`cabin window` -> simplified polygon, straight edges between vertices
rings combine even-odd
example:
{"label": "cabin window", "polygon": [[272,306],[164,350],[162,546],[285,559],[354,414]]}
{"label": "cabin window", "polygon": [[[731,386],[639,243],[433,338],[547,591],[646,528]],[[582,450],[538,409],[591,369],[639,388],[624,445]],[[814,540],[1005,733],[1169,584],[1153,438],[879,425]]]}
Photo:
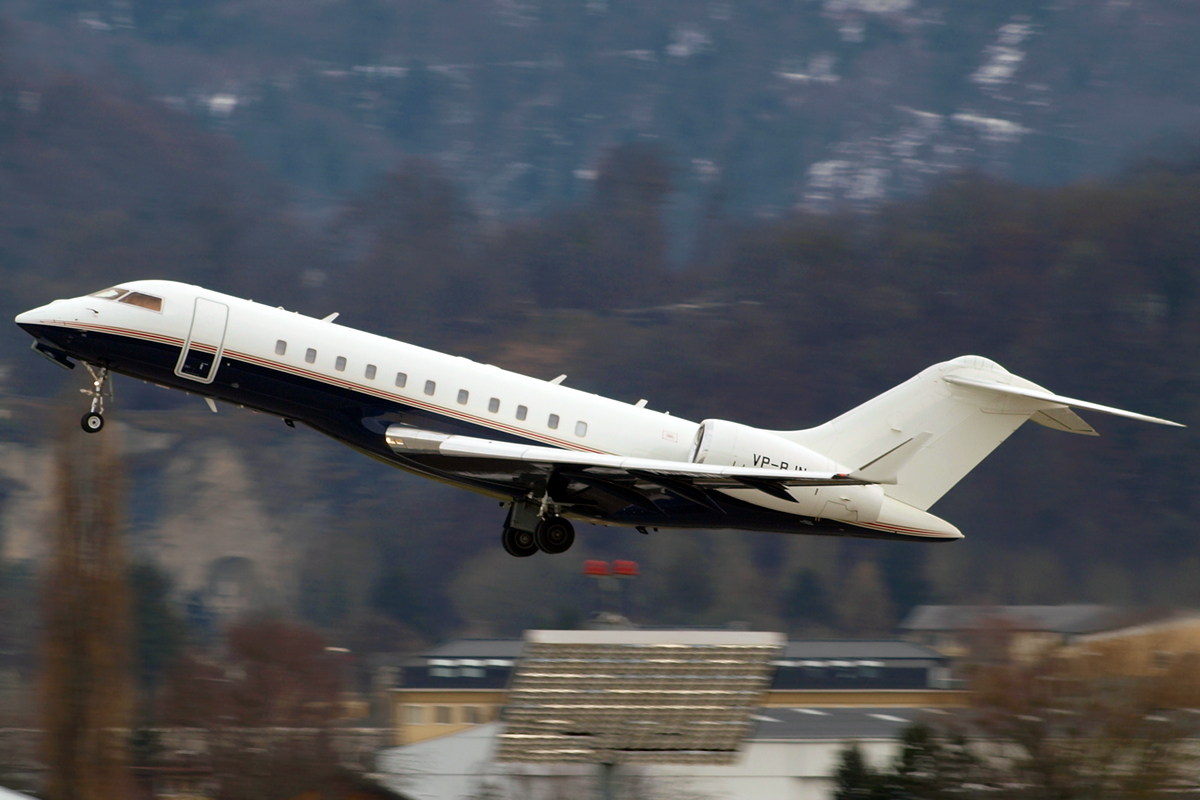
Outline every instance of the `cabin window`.
{"label": "cabin window", "polygon": [[282,340],[277,340],[275,347],[275,354],[281,356],[286,354],[287,346],[286,341]]}
{"label": "cabin window", "polygon": [[335,369],[338,371],[345,371],[347,364],[347,359],[342,356],[338,356],[335,361]]}
{"label": "cabin window", "polygon": [[395,381],[395,385],[400,388],[406,387],[407,377],[406,373],[398,372]]}
{"label": "cabin window", "polygon": [[315,362],[317,354],[316,350],[312,348],[307,348],[305,356],[305,362],[311,364]]}
{"label": "cabin window", "polygon": [[368,364],[365,369],[364,374],[366,379],[371,380],[375,379],[377,370],[376,366],[372,364]]}
{"label": "cabin window", "polygon": [[91,294],[88,296],[104,299],[115,300],[126,294],[129,290],[118,287],[111,287]]}
{"label": "cabin window", "polygon": [[559,416],[556,414],[550,414],[548,420],[548,427],[552,429],[557,429],[559,424]]}
{"label": "cabin window", "polygon": [[489,400],[488,409],[489,413],[498,413],[500,406],[500,402],[498,398],[493,397]]}
{"label": "cabin window", "polygon": [[424,388],[424,394],[430,396],[434,395],[436,389],[436,385],[435,381],[431,380],[426,380]]}
{"label": "cabin window", "polygon": [[516,419],[522,421],[526,420],[528,411],[527,407],[523,405],[518,405],[516,412]]}
{"label": "cabin window", "polygon": [[457,396],[457,402],[464,405],[468,402],[469,396],[469,392],[464,389],[459,389]]}
{"label": "cabin window", "polygon": [[575,428],[575,435],[582,438],[586,436],[588,427],[586,421],[577,421]]}
{"label": "cabin window", "polygon": [[162,308],[162,299],[157,297],[134,291],[121,296],[118,302],[133,305],[157,312],[161,312]]}

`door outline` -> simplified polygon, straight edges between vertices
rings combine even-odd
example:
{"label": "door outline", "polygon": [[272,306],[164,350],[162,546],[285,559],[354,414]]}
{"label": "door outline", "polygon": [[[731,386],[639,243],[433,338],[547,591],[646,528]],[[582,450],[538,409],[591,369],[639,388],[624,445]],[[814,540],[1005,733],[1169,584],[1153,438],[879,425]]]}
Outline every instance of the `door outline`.
{"label": "door outline", "polygon": [[[229,308],[226,304],[200,297],[196,297],[191,324],[174,372],[177,376],[200,383],[209,384],[213,382],[218,371],[223,353],[223,346],[228,324]],[[198,325],[211,324],[211,330],[200,330],[201,342],[194,348],[197,352],[212,356],[211,364],[205,373],[200,375],[183,371],[192,352],[193,337],[197,337]],[[216,339],[215,350],[210,351],[214,344],[203,340]],[[221,318],[219,324],[215,324],[218,313]],[[219,326],[219,335],[214,334]]]}

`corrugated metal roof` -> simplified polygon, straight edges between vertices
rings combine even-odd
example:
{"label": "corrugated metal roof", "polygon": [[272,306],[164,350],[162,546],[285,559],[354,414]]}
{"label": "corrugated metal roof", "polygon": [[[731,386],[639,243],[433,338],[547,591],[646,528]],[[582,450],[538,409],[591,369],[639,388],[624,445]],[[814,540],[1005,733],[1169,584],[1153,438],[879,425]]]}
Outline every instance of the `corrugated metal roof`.
{"label": "corrugated metal roof", "polygon": [[915,607],[901,624],[902,629],[913,631],[949,631],[974,629],[989,621],[1001,621],[1018,630],[1051,632],[1066,634],[1078,634],[1103,630],[1119,622],[1119,611],[1113,607],[1090,604],[1067,605],[975,606],[942,606],[928,605]]}

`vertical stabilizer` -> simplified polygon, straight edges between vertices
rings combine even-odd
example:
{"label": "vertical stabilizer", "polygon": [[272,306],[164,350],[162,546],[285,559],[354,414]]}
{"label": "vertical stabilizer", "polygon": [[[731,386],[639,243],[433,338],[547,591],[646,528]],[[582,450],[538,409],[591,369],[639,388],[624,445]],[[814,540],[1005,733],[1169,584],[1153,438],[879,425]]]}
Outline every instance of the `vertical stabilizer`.
{"label": "vertical stabilizer", "polygon": [[909,380],[816,428],[779,434],[855,470],[888,471],[884,494],[923,511],[930,507],[1030,417],[1044,410],[1064,409],[1067,404],[1035,384],[1014,375],[992,361],[978,356],[964,356],[929,367]]}

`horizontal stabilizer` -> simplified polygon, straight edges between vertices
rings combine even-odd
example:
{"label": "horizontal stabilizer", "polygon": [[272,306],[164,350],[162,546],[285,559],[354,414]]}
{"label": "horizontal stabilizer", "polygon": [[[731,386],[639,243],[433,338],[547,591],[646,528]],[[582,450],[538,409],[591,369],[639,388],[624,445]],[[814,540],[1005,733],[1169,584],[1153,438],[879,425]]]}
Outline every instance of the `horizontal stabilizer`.
{"label": "horizontal stabilizer", "polygon": [[855,472],[850,473],[850,477],[872,483],[894,485],[898,482],[898,474],[902,467],[910,461],[932,437],[931,432],[922,432],[904,442],[863,466]]}
{"label": "horizontal stabilizer", "polygon": [[1155,417],[1057,395],[1043,390],[1026,388],[952,375],[947,375],[943,378],[948,383],[1001,394],[1024,397],[1049,403],[1089,410],[1159,424],[1181,427],[1186,427],[1179,423]]}
{"label": "horizontal stabilizer", "polygon": [[1051,408],[1041,410],[1030,417],[1031,421],[1056,430],[1085,435],[1095,436],[1099,435],[1089,424],[1068,408]]}

